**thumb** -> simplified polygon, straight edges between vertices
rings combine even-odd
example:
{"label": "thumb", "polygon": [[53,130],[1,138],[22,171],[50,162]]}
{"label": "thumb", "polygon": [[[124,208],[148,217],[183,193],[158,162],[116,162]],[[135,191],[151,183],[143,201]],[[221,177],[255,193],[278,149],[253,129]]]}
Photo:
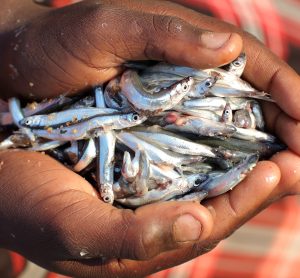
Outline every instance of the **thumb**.
{"label": "thumb", "polygon": [[33,0],[34,2],[34,3],[45,6],[52,7],[61,7],[75,3],[80,1],[82,0]]}
{"label": "thumb", "polygon": [[[17,92],[27,96],[32,95],[39,97],[52,97],[66,92],[74,93],[111,79],[121,71],[120,67],[126,60],[161,60],[171,63],[199,68],[214,67],[222,65],[234,59],[242,49],[242,40],[238,34],[232,33],[218,33],[210,32],[194,26],[179,18],[180,13],[186,8],[178,6],[178,17],[163,15],[163,11],[158,11],[154,14],[147,11],[147,7],[143,7],[143,2],[140,3],[141,9],[137,11],[136,7],[130,7],[130,2],[121,4],[116,1],[85,1],[58,9],[51,10],[47,13],[33,21],[19,32],[17,37],[13,34],[5,39],[7,47],[3,53],[3,67],[0,73],[1,85],[9,95]],[[18,45],[17,51],[10,45]]]}
{"label": "thumb", "polygon": [[[68,232],[65,241],[69,249],[68,252],[71,256],[69,259],[95,258],[99,257],[112,258],[122,258],[138,260],[147,260],[163,252],[190,246],[208,237],[212,229],[213,224],[210,212],[205,208],[199,204],[190,202],[169,202],[144,206],[134,211],[114,208],[97,200],[93,199],[87,207],[76,213],[76,217],[72,217],[65,216],[63,225],[67,228]],[[80,232],[78,228],[80,224]]]}
{"label": "thumb", "polygon": [[[139,25],[142,30],[142,35],[136,34],[132,34],[132,40],[140,40],[139,48],[135,47],[132,52],[135,59],[144,59],[165,61],[174,64],[188,66],[196,68],[207,68],[218,67],[231,61],[242,51],[242,39],[237,33],[227,33],[213,32],[201,29],[191,25],[187,22],[177,17],[172,16],[148,14]],[[133,57],[128,56],[125,58],[129,59]]]}

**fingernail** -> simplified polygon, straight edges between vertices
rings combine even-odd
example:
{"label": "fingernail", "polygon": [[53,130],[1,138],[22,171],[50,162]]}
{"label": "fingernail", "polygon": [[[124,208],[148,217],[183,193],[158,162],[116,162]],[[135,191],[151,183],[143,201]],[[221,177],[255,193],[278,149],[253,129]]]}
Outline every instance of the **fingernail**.
{"label": "fingernail", "polygon": [[195,241],[199,239],[201,234],[201,223],[192,216],[192,215],[187,214],[181,216],[177,219],[173,225],[174,239],[178,242],[182,242]]}
{"label": "fingernail", "polygon": [[204,47],[211,49],[217,49],[221,47],[228,41],[231,36],[231,33],[218,33],[210,32],[206,32],[202,34],[200,40]]}

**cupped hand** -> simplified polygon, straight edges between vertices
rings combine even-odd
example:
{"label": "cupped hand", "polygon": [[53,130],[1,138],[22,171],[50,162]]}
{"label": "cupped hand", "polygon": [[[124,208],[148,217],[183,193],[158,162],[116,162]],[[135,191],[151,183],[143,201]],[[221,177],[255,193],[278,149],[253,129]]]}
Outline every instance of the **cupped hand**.
{"label": "cupped hand", "polygon": [[[254,38],[227,24],[166,1],[92,1],[88,0],[59,10],[37,10],[33,8],[28,21],[16,30],[8,30],[0,39],[1,56],[3,63],[0,74],[2,90],[6,97],[13,95],[32,96],[43,98],[68,92],[75,93],[108,80],[121,71],[123,61],[155,59],[195,67],[214,67],[227,63],[238,55],[242,48],[242,42],[238,32],[243,38],[249,60],[244,77],[258,88],[270,91],[278,106],[268,105],[265,110],[269,128],[288,144],[291,151],[279,153],[270,161],[260,162],[251,174],[234,190],[218,197],[200,204],[189,202],[169,202],[144,206],[134,211],[117,209],[100,201],[95,191],[85,180],[45,155],[16,151],[0,153],[1,167],[1,187],[0,217],[1,221],[0,234],[0,245],[15,250],[46,268],[76,277],[140,277],[191,259],[208,251],[271,201],[289,193],[296,193],[300,163],[297,153],[297,141],[287,137],[286,133],[295,136],[297,131],[291,125],[300,119],[299,100],[297,96],[298,76],[286,65],[274,56]],[[218,33],[209,33],[203,30],[214,30]],[[282,128],[289,129],[283,134]],[[296,91],[290,91],[291,85]],[[226,39],[221,43],[221,37]]]}
{"label": "cupped hand", "polygon": [[[23,19],[22,24],[15,29],[2,34],[0,41],[0,48],[5,55],[2,55],[2,66],[0,70],[0,80],[3,96],[9,96],[13,94],[41,98],[59,95],[63,93],[71,94],[109,80],[121,71],[123,62],[130,60],[163,60],[175,64],[182,64],[196,67],[213,67],[225,64],[234,59],[242,49],[241,37],[234,33],[213,33],[192,25],[186,20],[180,18],[180,8],[174,16],[166,16],[164,8],[160,9],[161,1],[104,1],[90,0],[58,9],[54,9],[46,11],[36,6],[36,10],[29,4],[31,0],[24,0],[25,4],[15,3],[31,7],[30,20]],[[8,1],[10,6],[15,1]],[[37,13],[35,18],[31,15]]]}
{"label": "cupped hand", "polygon": [[220,239],[225,237],[257,210],[265,201],[278,182],[279,173],[277,167],[272,162],[262,162],[255,168],[253,173],[233,191],[215,200],[207,208],[195,202],[166,202],[143,206],[134,211],[127,209],[119,209],[101,201],[97,193],[87,181],[47,155],[22,151],[8,151],[0,153],[1,176],[0,185],[1,190],[0,215],[1,222],[0,233],[0,246],[16,251],[38,264],[50,270],[74,277],[141,277],[164,268],[170,267],[202,254],[214,247]]}

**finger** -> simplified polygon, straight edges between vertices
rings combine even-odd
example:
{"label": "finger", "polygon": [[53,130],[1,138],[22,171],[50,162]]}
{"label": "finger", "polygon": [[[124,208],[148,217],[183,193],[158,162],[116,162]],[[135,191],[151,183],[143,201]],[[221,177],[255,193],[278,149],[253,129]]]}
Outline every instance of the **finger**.
{"label": "finger", "polygon": [[[2,86],[7,88],[2,92],[38,96],[49,97],[67,92],[73,93],[106,81],[120,72],[120,65],[127,60],[146,60],[150,59],[163,60],[171,63],[197,67],[213,67],[222,65],[234,59],[242,49],[242,41],[239,35],[232,33],[218,33],[208,32],[199,27],[192,26],[185,20],[179,18],[182,8],[173,16],[169,16],[138,11],[132,11],[130,6],[126,8],[112,5],[109,0],[107,4],[94,1],[83,1],[83,2],[59,9],[52,10],[48,14],[33,21],[15,38],[14,34],[7,35],[3,60],[3,81]],[[18,51],[14,51],[12,45],[18,44]]]}
{"label": "finger", "polygon": [[300,155],[300,147],[298,138],[300,133],[300,127],[297,121],[286,114],[276,105],[272,103],[262,103],[262,105],[265,117],[266,124],[268,131],[273,133],[287,145],[289,149],[299,155]]}
{"label": "finger", "polygon": [[213,231],[209,237],[195,244],[191,247],[184,248],[163,253],[147,261],[115,260],[104,261],[99,265],[99,261],[81,262],[63,262],[55,263],[54,269],[61,271],[66,275],[73,275],[77,273],[78,277],[83,277],[87,272],[92,277],[96,277],[101,273],[106,277],[143,277],[151,273],[183,263],[209,251],[220,241],[236,230],[240,226],[263,207],[268,200],[270,195],[277,186],[280,179],[280,173],[278,168],[273,162],[260,162],[242,183],[230,192],[220,196],[204,202],[213,215],[214,219]]}
{"label": "finger", "polygon": [[80,0],[33,0],[35,3],[43,6],[54,7],[56,8],[61,7],[72,4],[78,2],[82,1]]}
{"label": "finger", "polygon": [[[0,153],[1,167],[1,194],[5,201],[0,204],[3,224],[0,229],[4,229],[8,234],[10,249],[16,249],[23,254],[37,262],[45,260],[45,257],[52,260],[57,259],[81,259],[98,257],[115,258],[128,258],[140,260],[151,258],[164,251],[190,246],[208,236],[212,227],[212,220],[209,211],[202,206],[192,202],[170,202],[150,205],[139,208],[135,211],[116,208],[103,202],[97,198],[93,190],[86,181],[56,161],[44,155],[33,153],[17,151]],[[46,254],[40,255],[40,250],[48,249]],[[19,219],[16,223],[10,219]],[[14,233],[14,237],[10,237],[10,233]],[[30,249],[29,246],[36,246]]]}
{"label": "finger", "polygon": [[[63,214],[64,207],[71,205],[73,199],[78,202],[87,198],[94,198],[98,200],[96,192],[87,181],[71,171],[61,164],[48,156],[38,153],[14,150],[0,152],[0,170],[1,174],[0,185],[1,202],[0,203],[1,218],[0,233],[0,239],[4,241],[2,246],[26,255],[31,256],[37,255],[43,258],[48,255],[53,257],[59,251],[63,252],[62,246],[58,247],[57,231],[58,227],[51,226],[52,219],[59,215]],[[46,248],[49,251],[42,256],[40,252]]]}
{"label": "finger", "polygon": [[[69,259],[79,259],[100,257],[111,258],[125,258],[137,260],[144,260],[149,259],[163,252],[190,246],[208,236],[212,227],[212,221],[210,213],[205,208],[198,204],[192,203],[179,203],[172,202],[149,205],[138,209],[134,212],[130,210],[117,209],[101,202],[96,200],[90,200],[87,206],[81,206],[81,210],[76,213],[76,217],[72,216],[74,208],[65,210],[64,221],[57,219],[57,223],[63,230],[68,231],[64,240],[68,249],[67,254]],[[78,230],[79,224],[81,228]]]}
{"label": "finger", "polygon": [[278,167],[275,163],[267,161],[263,161],[258,163],[252,172],[233,190],[225,194],[213,199],[207,201],[203,204],[208,207],[212,207],[215,212],[214,223],[214,229],[209,239],[213,241],[217,241],[226,237],[247,221],[251,217],[260,211],[279,182],[281,174]]}
{"label": "finger", "polygon": [[274,155],[271,159],[279,168],[281,173],[281,178],[279,184],[276,188],[272,194],[272,199],[278,199],[282,196],[300,194],[300,160],[299,156],[288,150]]}
{"label": "finger", "polygon": [[272,97],[281,108],[286,113],[296,120],[300,120],[300,111],[299,107],[300,103],[300,79],[297,73],[268,49],[253,36],[245,32],[234,26],[213,18],[199,14],[199,13],[190,9],[182,10],[179,15],[178,15],[179,5],[173,4],[161,2],[159,9],[156,5],[151,7],[150,3],[148,8],[156,12],[160,12],[172,16],[177,15],[184,20],[188,20],[189,23],[204,29],[212,30],[216,32],[238,32],[243,39],[244,45],[244,49],[247,55],[247,63],[243,77],[258,89],[272,93]]}

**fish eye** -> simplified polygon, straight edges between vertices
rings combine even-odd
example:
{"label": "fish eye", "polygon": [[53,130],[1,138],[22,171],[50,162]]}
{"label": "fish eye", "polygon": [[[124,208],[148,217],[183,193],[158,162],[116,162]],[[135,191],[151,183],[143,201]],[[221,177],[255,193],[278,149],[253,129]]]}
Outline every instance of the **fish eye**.
{"label": "fish eye", "polygon": [[189,88],[188,84],[186,82],[182,84],[182,89],[185,91],[187,91]]}
{"label": "fish eye", "polygon": [[207,81],[205,82],[205,86],[209,88],[212,87],[213,83],[210,79],[209,81]]}
{"label": "fish eye", "polygon": [[121,168],[119,167],[115,167],[114,170],[115,173],[120,173],[121,172]]}
{"label": "fish eye", "polygon": [[198,180],[197,178],[194,182],[194,186],[196,186],[196,187],[200,185],[201,185],[202,181],[202,180],[198,178]]}
{"label": "fish eye", "polygon": [[241,66],[241,62],[239,61],[235,61],[234,60],[233,65],[238,67]]}
{"label": "fish eye", "polygon": [[132,117],[133,122],[134,121],[138,121],[139,119],[139,115],[137,114],[133,114]]}
{"label": "fish eye", "polygon": [[31,122],[28,118],[27,121],[26,119],[24,123],[27,125],[30,125],[31,123]]}
{"label": "fish eye", "polygon": [[112,201],[111,200],[110,196],[105,196],[103,199],[104,201],[108,203]]}

